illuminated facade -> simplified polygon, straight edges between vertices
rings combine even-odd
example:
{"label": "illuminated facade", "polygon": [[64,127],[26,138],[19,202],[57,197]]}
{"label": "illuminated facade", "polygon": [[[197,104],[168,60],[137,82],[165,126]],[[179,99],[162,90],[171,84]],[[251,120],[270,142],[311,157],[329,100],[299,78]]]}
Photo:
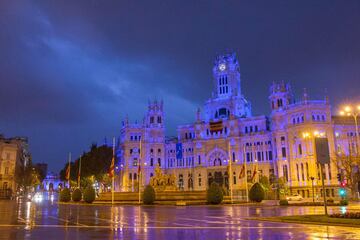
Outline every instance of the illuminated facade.
{"label": "illuminated facade", "polygon": [[[196,119],[192,124],[182,125],[177,128],[177,138],[167,138],[164,133],[164,121],[163,102],[149,102],[146,116],[141,124],[130,124],[126,118],[123,124],[119,144],[121,151],[117,179],[117,190],[122,191],[137,191],[140,171],[142,175],[141,186],[148,184],[155,171],[155,167],[159,166],[167,173],[175,174],[178,187],[184,190],[205,190],[213,180],[228,189],[231,183],[235,195],[243,195],[245,188],[245,174],[249,183],[257,181],[260,175],[265,175],[271,179],[283,177],[293,193],[299,193],[305,197],[312,197],[312,176],[315,189],[315,194],[320,196],[320,173],[314,157],[314,136],[320,135],[328,138],[331,157],[340,149],[348,153],[349,133],[355,134],[355,125],[349,122],[344,124],[340,117],[332,117],[331,110],[328,100],[310,100],[305,92],[300,101],[295,101],[289,84],[281,83],[273,83],[270,88],[269,103],[272,112],[269,117],[263,115],[257,116],[252,115],[250,102],[242,95],[239,64],[234,54],[226,54],[218,57],[215,61],[213,69],[213,75],[214,91],[211,98],[205,102],[203,112],[197,111]],[[333,197],[338,195],[337,190],[339,184],[336,176],[338,172],[336,165],[332,163],[325,166],[325,183],[327,187],[327,195]]]}
{"label": "illuminated facade", "polygon": [[28,139],[23,137],[5,138],[0,134],[0,195],[3,195],[6,190],[10,189],[14,193],[17,189],[18,185],[16,179],[16,174],[19,169],[24,167],[30,160],[30,155],[28,151]]}

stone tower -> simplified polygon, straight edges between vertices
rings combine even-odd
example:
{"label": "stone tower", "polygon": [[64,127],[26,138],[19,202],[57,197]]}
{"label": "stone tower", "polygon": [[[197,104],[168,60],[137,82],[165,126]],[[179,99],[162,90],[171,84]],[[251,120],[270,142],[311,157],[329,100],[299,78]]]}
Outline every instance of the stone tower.
{"label": "stone tower", "polygon": [[281,83],[273,83],[270,88],[270,94],[269,98],[271,106],[272,111],[279,111],[284,109],[290,104],[293,102],[293,98],[291,89],[290,84],[286,84],[282,81]]}
{"label": "stone tower", "polygon": [[247,117],[251,116],[251,104],[244,97],[241,92],[241,88],[240,71],[239,64],[235,53],[231,53],[218,56],[215,60],[213,68],[213,80],[215,89],[214,89],[212,97],[205,103],[204,108],[204,113],[205,121],[211,121],[223,119],[227,119],[231,116],[240,117]]}

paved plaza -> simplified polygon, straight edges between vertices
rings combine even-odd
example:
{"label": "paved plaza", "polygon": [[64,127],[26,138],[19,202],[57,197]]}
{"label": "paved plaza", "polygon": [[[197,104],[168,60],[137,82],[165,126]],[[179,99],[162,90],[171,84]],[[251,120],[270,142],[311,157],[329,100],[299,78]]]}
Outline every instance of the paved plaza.
{"label": "paved plaza", "polygon": [[[140,239],[360,239],[360,228],[282,223],[277,223],[258,221],[253,218],[267,216],[282,216],[306,214],[323,214],[323,207],[290,207],[268,206],[188,206],[184,207],[168,206],[120,206],[59,204],[55,201],[46,200],[40,203],[30,202],[0,201],[0,239],[7,239]],[[341,207],[332,207],[329,212],[342,211]],[[358,205],[346,210],[355,210]]]}

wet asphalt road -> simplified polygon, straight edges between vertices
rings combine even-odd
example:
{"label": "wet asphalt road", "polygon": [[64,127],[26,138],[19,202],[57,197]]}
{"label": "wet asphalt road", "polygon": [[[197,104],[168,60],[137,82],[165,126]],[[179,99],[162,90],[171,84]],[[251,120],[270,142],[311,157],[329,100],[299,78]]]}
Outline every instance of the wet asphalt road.
{"label": "wet asphalt road", "polygon": [[[262,207],[252,206],[189,206],[185,207],[165,206],[123,206],[85,205],[69,205],[59,204],[55,201],[46,200],[42,202],[0,201],[0,239],[135,239],[257,239],[360,239],[360,228],[341,227],[314,225],[263,222],[245,219],[249,217],[312,214],[323,214],[323,207],[280,207],[266,206]],[[349,210],[339,207],[331,207],[329,212]]]}

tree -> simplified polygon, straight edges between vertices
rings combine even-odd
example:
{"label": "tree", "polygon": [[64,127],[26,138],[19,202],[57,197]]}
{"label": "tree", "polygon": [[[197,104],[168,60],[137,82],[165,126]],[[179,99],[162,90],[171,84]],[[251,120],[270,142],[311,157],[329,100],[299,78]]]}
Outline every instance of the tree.
{"label": "tree", "polygon": [[271,186],[270,183],[269,178],[265,176],[261,176],[259,180],[259,182],[263,188],[264,190],[266,199],[268,199],[269,196],[267,195],[269,194],[271,190]]}
{"label": "tree", "polygon": [[359,170],[360,162],[360,156],[357,154],[352,154],[351,149],[351,147],[349,147],[349,154],[347,155],[342,152],[337,152],[331,160],[337,167],[339,173],[341,172],[344,179],[346,180],[347,184],[351,191],[351,195],[354,196],[357,191],[357,185],[360,180],[360,174]]}
{"label": "tree", "polygon": [[155,191],[153,187],[149,185],[147,185],[144,190],[143,195],[143,200],[144,204],[153,204],[155,200],[156,196],[156,195]]}
{"label": "tree", "polygon": [[265,192],[261,184],[257,183],[255,183],[251,188],[249,192],[249,198],[251,201],[260,202],[265,199]]}
{"label": "tree", "polygon": [[286,181],[285,177],[281,177],[277,179],[277,183],[274,184],[277,184],[280,197],[280,199],[285,196],[289,194],[289,190],[287,185],[287,181]]}
{"label": "tree", "polygon": [[17,184],[25,189],[29,188],[30,187],[37,187],[40,183],[41,185],[41,178],[40,174],[37,170],[32,164],[30,161],[29,164],[27,166],[17,169],[15,177],[16,179]]}
{"label": "tree", "polygon": [[208,190],[207,191],[207,202],[210,204],[220,204],[222,202],[223,198],[223,192],[221,188],[217,183],[213,182],[210,186]]}
{"label": "tree", "polygon": [[[84,182],[88,183],[88,179],[93,176],[94,180],[98,181],[98,182],[102,183],[102,181],[108,182],[104,175],[108,173],[111,162],[112,156],[112,148],[105,146],[96,146],[96,144],[92,144],[89,151],[83,154],[81,158],[81,184],[85,178],[87,180]],[[77,178],[79,167],[79,158],[74,161],[70,163],[70,179],[77,182]],[[68,164],[67,162],[64,167],[60,172],[60,179],[65,182],[65,175]]]}

